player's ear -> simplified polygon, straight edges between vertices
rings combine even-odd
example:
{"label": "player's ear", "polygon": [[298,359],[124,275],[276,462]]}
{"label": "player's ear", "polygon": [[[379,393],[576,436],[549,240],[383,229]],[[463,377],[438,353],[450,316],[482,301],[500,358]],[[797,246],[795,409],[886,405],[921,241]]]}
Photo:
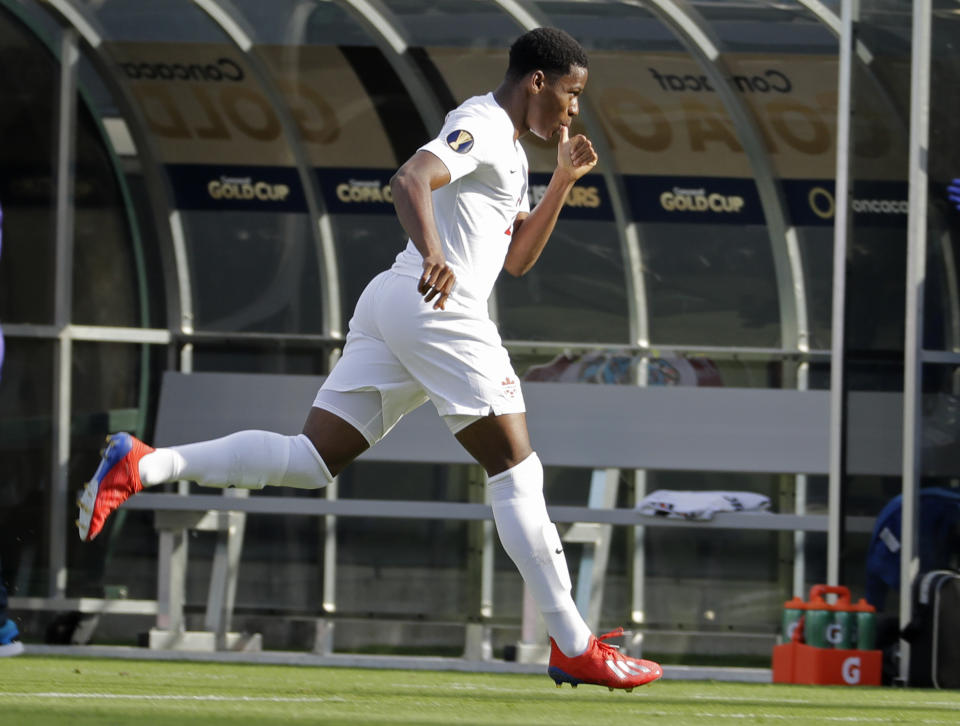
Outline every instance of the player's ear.
{"label": "player's ear", "polygon": [[546,85],[546,77],[542,70],[537,70],[530,73],[528,84],[531,93],[536,94],[540,93]]}

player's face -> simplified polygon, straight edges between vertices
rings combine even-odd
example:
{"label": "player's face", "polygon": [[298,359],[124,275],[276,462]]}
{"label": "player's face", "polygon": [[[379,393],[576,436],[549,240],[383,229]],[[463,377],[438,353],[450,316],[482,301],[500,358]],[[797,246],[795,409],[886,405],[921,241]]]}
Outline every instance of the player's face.
{"label": "player's face", "polygon": [[544,75],[536,93],[532,96],[527,121],[529,129],[540,138],[547,140],[559,131],[561,126],[569,127],[573,119],[579,112],[579,97],[585,87],[588,76],[588,70],[579,66],[572,66],[570,73],[551,79]]}

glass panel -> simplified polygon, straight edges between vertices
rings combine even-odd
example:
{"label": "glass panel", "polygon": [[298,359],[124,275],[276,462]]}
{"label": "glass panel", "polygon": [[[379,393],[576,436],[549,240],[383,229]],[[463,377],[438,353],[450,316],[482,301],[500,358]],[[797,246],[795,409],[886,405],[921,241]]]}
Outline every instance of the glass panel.
{"label": "glass panel", "polygon": [[651,339],[658,345],[684,344],[767,347],[780,347],[779,313],[769,238],[762,227],[717,226],[704,235],[702,227],[682,224],[668,225],[648,225],[646,229],[644,264],[651,323],[650,327]]}
{"label": "glass panel", "polygon": [[[108,433],[121,430],[146,437],[145,424],[153,419],[148,407],[148,392],[164,362],[165,352],[162,348],[126,344],[78,343],[73,344],[71,454],[67,479],[72,487],[87,480],[96,469],[105,437]],[[106,531],[91,544],[82,543],[76,536],[67,537],[69,570],[68,597],[102,597],[116,585],[129,597],[156,598],[156,535],[151,512],[121,510],[108,520]],[[75,490],[68,492],[67,512],[73,514]]]}
{"label": "glass panel", "polygon": [[960,367],[953,365],[928,365],[923,366],[923,388],[921,435],[921,457],[923,474],[927,476],[954,477],[960,476],[960,391]]}
{"label": "glass panel", "polygon": [[[646,585],[645,638],[657,636],[656,630],[696,630],[759,633],[774,633],[786,594],[777,579],[779,548],[778,533],[749,531],[699,532],[695,530],[648,527],[645,534],[645,550],[648,564]],[[681,652],[697,653],[696,645],[685,643]],[[645,642],[647,649],[657,647]]]}
{"label": "glass panel", "polygon": [[54,166],[57,114],[55,105],[59,80],[58,64],[37,38],[6,10],[0,10],[0,55],[6,60],[5,67],[19,70],[0,75],[0,138],[17,142],[0,144],[0,201],[3,213],[3,256],[0,265],[0,320],[7,323],[52,324],[54,315],[55,223],[56,190],[54,186],[55,172]]}
{"label": "glass panel", "polygon": [[836,53],[837,41],[828,28],[817,20],[799,3],[788,0],[776,2],[768,0],[739,0],[735,3],[702,1],[695,1],[690,4],[707,22],[711,31],[719,38],[725,50],[735,52],[773,52],[778,55],[799,53],[803,54]]}
{"label": "glass panel", "polygon": [[832,226],[810,227],[798,227],[798,241],[803,262],[804,284],[807,300],[809,347],[815,350],[830,350],[831,343],[833,282],[833,246],[834,234]]}
{"label": "glass panel", "polygon": [[[904,334],[906,242],[910,77],[910,5],[871,1],[861,3],[861,21],[858,25],[858,37],[875,57],[869,67],[857,62],[853,82],[853,147],[851,176],[853,184],[853,229],[848,244],[847,316],[846,336],[852,357],[882,355],[902,358]],[[850,386],[859,385],[851,375]]]}
{"label": "glass panel", "polygon": [[924,295],[926,302],[924,348],[960,352],[960,201],[960,143],[957,139],[956,128],[957,110],[956,89],[960,83],[960,16],[955,5],[934,11],[932,20],[930,93],[928,174],[930,179],[928,214],[928,269]]}
{"label": "glass panel", "polygon": [[635,4],[626,4],[615,1],[601,0],[587,3],[574,1],[538,0],[533,4],[549,17],[551,23],[568,31],[589,50],[682,51],[683,47],[669,29],[665,26],[647,9]]}
{"label": "glass panel", "polygon": [[85,104],[78,111],[76,143],[74,280],[73,285],[73,322],[81,324],[139,327],[147,321],[147,310],[141,310],[141,302],[147,303],[150,297],[138,294],[145,285],[142,267],[137,264],[128,210],[116,177],[117,172],[98,129]]}
{"label": "glass panel", "polygon": [[195,328],[206,331],[301,333],[323,333],[323,323],[317,298],[321,288],[318,256],[311,239],[309,218],[304,214],[264,214],[253,212],[196,212],[185,217],[185,225],[191,243],[189,247],[191,279],[195,302]]}
{"label": "glass panel", "polygon": [[237,8],[250,26],[255,29],[257,43],[295,46],[307,43],[324,45],[367,46],[373,45],[372,39],[346,8],[328,0],[316,0],[306,3],[301,0],[272,0],[268,4],[258,0],[233,0],[232,5]]}
{"label": "glass panel", "polygon": [[[764,217],[752,179],[753,173],[730,119],[701,68],[664,26],[646,10],[618,5],[548,2],[538,3],[557,22],[584,39],[591,56],[591,79],[587,94],[590,109],[598,113],[616,169],[622,175],[629,216],[639,225],[651,340],[655,346],[679,344],[773,346],[780,345],[778,299],[770,242],[763,227]],[[751,73],[764,64],[755,58],[749,68]]]}
{"label": "glass panel", "polygon": [[755,359],[746,358],[742,354],[708,355],[658,347],[653,355],[614,350],[599,351],[585,346],[583,350],[567,350],[558,354],[551,354],[534,346],[507,343],[514,367],[525,381],[558,382],[576,382],[604,384],[635,385],[640,378],[639,372],[645,369],[648,386],[722,386],[746,388],[760,388],[779,387],[787,377],[787,369],[795,364],[778,360],[770,361],[765,354],[757,354]]}
{"label": "glass panel", "polygon": [[29,596],[46,596],[48,585],[48,556],[44,544],[48,535],[49,504],[47,498],[51,476],[53,403],[52,392],[54,346],[46,341],[7,338],[0,388],[0,488],[0,552],[2,556],[3,577],[10,587],[10,595]]}
{"label": "glass panel", "polygon": [[[468,523],[456,521],[343,517],[337,519],[337,558],[336,601],[338,613],[364,616],[368,613],[402,615],[418,620],[458,620],[478,604],[469,602],[466,569]],[[248,518],[237,598],[238,613],[248,609],[273,609],[316,616],[322,587],[324,520],[314,517],[259,515]],[[357,462],[338,477],[340,499],[467,501],[465,467]],[[436,653],[463,646],[460,628],[427,628],[414,639],[402,623],[385,623],[372,619],[361,624],[337,623],[337,650]],[[304,635],[292,624],[275,623],[269,630],[276,648],[303,650]],[[204,578],[191,576],[189,601],[202,604],[206,595]],[[191,541],[191,555],[204,564],[213,553],[210,541],[201,541],[195,550]],[[314,498],[318,493],[272,488],[265,495]],[[253,629],[261,632],[265,625],[259,621]]]}
{"label": "glass panel", "polygon": [[[326,349],[320,346],[304,347],[285,341],[264,341],[259,343],[231,341],[227,343],[195,343],[193,365],[195,372],[214,372],[261,373],[299,375],[322,375],[328,372],[328,355]],[[304,401],[304,416],[309,408],[310,401]]]}
{"label": "glass panel", "polygon": [[622,254],[615,224],[609,223],[576,221],[568,220],[558,225],[545,252],[533,269],[521,278],[514,278],[503,272],[497,284],[499,327],[503,339],[570,341],[608,343],[627,343],[629,339],[628,305]]}
{"label": "glass panel", "polygon": [[[242,51],[227,42],[222,31],[192,3],[139,3],[111,2],[98,9],[98,16],[115,38],[104,47],[116,63],[119,79],[140,109],[150,141],[148,163],[162,163],[170,182],[172,205],[181,209],[192,284],[195,330],[309,333],[323,332],[321,273],[303,189],[280,118],[269,94],[262,88]],[[322,121],[323,104],[300,108],[302,133],[321,133],[316,124]],[[147,17],[154,23],[149,30],[140,29]]]}
{"label": "glass panel", "polygon": [[189,0],[81,0],[80,4],[85,5],[87,12],[93,13],[106,32],[108,39],[116,41],[143,42],[173,40],[183,43],[199,43],[223,40],[222,32],[212,23],[207,15]]}
{"label": "glass panel", "polygon": [[486,0],[390,0],[388,6],[391,16],[396,19],[413,44],[421,46],[484,47],[494,46],[507,47],[522,32],[517,23],[493,3]]}
{"label": "glass panel", "polygon": [[[407,241],[395,217],[388,184],[395,169],[427,139],[428,133],[403,83],[379,49],[369,41],[359,46],[332,46],[321,24],[309,21],[300,46],[258,46],[255,51],[263,59],[298,124],[303,145],[322,195],[321,206],[328,212],[337,246],[344,328],[362,289],[373,276],[388,267]],[[396,118],[405,118],[405,123],[396,123]]]}

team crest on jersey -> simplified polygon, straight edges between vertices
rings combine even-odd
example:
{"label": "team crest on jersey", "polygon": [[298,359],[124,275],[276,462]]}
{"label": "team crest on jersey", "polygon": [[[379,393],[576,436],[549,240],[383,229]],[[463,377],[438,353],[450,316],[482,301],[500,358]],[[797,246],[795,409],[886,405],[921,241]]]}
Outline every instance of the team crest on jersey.
{"label": "team crest on jersey", "polygon": [[452,150],[458,153],[466,153],[470,151],[474,144],[474,138],[467,130],[455,130],[446,137],[446,141]]}

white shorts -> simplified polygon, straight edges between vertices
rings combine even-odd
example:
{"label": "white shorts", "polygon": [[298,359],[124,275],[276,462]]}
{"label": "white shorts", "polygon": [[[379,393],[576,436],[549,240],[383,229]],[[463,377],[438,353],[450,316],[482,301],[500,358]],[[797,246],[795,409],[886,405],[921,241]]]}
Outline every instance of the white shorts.
{"label": "white shorts", "polygon": [[[337,414],[359,429],[371,445],[389,432],[402,417],[430,399],[454,433],[483,416],[526,412],[520,385],[496,327],[483,309],[468,307],[449,297],[444,310],[436,310],[416,291],[417,279],[386,271],[374,278],[361,295],[350,323],[342,356],[325,381],[313,405]],[[331,392],[378,392],[381,422],[371,422],[371,397],[358,397],[356,406],[347,397],[327,395]]]}

